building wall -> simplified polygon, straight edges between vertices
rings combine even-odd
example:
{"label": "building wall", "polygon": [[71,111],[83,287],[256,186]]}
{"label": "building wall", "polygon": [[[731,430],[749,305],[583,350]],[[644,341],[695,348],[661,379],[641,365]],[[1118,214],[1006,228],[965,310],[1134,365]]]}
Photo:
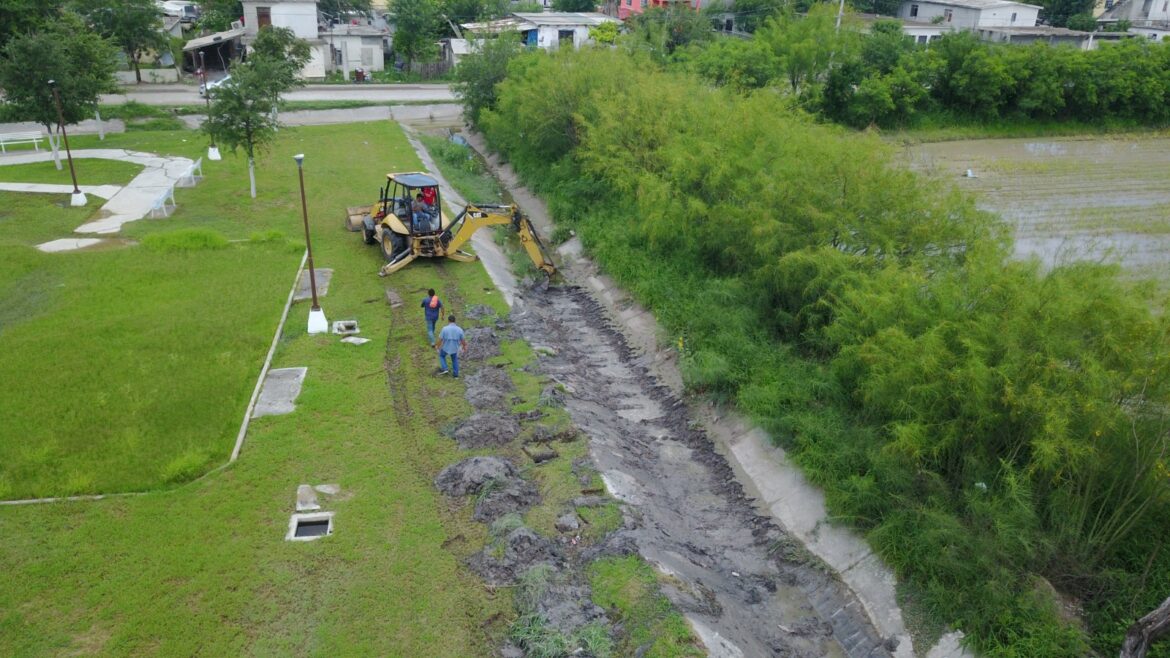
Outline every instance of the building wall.
{"label": "building wall", "polygon": [[[384,56],[381,36],[342,36],[334,35],[331,40],[333,49],[339,53],[341,58],[341,64],[330,69],[343,70],[348,78],[349,72],[359,67],[368,72],[384,70]],[[326,48],[330,48],[330,38],[326,36]]]}
{"label": "building wall", "polygon": [[328,55],[328,44],[312,44],[310,51],[310,59],[302,70],[300,75],[304,78],[312,80],[324,80],[326,73],[326,63]]}
{"label": "building wall", "polygon": [[980,12],[978,26],[983,27],[1034,27],[1037,21],[1039,8],[1021,5],[1008,5],[983,10]]}
{"label": "building wall", "polygon": [[952,31],[952,30],[941,27],[931,27],[907,26],[903,25],[903,32],[904,34],[914,39],[916,43],[923,44],[928,43],[939,37]]}
{"label": "building wall", "polygon": [[272,26],[291,29],[295,35],[303,39],[316,39],[318,35],[318,25],[316,2],[292,3],[286,3],[271,4],[272,12]]}
{"label": "building wall", "polygon": [[589,27],[585,26],[540,26],[537,30],[537,46],[547,50],[555,50],[560,46],[559,39],[560,31],[564,30],[573,32],[572,42],[573,48],[578,48],[589,40]]}
{"label": "building wall", "polygon": [[1129,29],[1129,33],[1140,35],[1142,38],[1146,38],[1152,41],[1161,41],[1170,40],[1170,29],[1162,28],[1133,27]]}
{"label": "building wall", "polygon": [[257,7],[266,7],[270,9],[271,25],[290,29],[299,37],[305,39],[316,39],[318,28],[316,2],[279,2],[249,1],[245,0],[243,4],[245,28],[247,37],[253,37],[257,34],[259,25]]}
{"label": "building wall", "polygon": [[[899,9],[899,18],[921,22],[931,22],[937,18],[941,17],[940,26],[949,27],[956,29],[967,29],[975,27],[979,19],[979,10],[938,4],[922,1],[924,2],[904,2]],[[918,8],[916,16],[911,14],[913,6]],[[950,20],[945,20],[948,10],[951,14]]]}

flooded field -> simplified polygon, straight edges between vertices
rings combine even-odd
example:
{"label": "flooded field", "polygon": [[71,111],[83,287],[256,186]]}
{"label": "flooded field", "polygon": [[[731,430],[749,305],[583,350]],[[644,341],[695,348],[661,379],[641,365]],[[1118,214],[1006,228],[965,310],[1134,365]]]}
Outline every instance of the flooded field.
{"label": "flooded field", "polygon": [[974,194],[980,207],[1001,215],[1015,227],[1015,253],[1018,258],[1036,257],[1049,266],[1078,259],[1120,263],[1137,277],[1158,279],[1163,289],[1170,288],[1170,138],[1134,136],[1105,138],[971,140],[915,145],[906,149],[906,157],[912,167]]}

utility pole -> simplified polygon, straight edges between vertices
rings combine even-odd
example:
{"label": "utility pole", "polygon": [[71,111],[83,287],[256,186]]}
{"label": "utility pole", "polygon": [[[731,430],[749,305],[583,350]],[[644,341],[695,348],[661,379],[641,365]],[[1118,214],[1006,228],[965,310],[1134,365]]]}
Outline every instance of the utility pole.
{"label": "utility pole", "polygon": [[836,18],[835,29],[835,33],[839,33],[842,21],[844,9],[845,0],[840,0],[838,13]]}
{"label": "utility pole", "polygon": [[79,188],[67,136],[62,107],[57,87],[54,80],[49,80],[48,84],[53,95],[58,115],[58,120],[59,130],[62,136],[66,150],[68,162],[74,189],[71,196],[70,205],[74,207],[79,207],[87,205],[87,200],[86,196]]}
{"label": "utility pole", "polygon": [[[210,90],[208,86],[208,79],[205,61],[205,55],[203,50],[199,50],[200,69],[203,80],[204,95],[208,113],[208,117],[210,117]],[[217,161],[221,160],[221,156],[213,136],[209,134],[210,144],[208,150],[208,160]]]}
{"label": "utility pole", "polygon": [[307,257],[306,259],[308,268],[312,300],[312,304],[309,315],[307,334],[328,333],[328,323],[325,315],[318,302],[314,265],[311,247],[311,242],[304,185],[303,168],[304,154],[298,154],[293,156],[298,168],[298,172]]}

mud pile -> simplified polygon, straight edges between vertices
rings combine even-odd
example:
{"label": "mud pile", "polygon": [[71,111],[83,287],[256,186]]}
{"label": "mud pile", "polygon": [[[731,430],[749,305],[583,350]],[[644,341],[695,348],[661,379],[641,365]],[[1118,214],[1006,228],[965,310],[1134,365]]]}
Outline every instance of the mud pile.
{"label": "mud pile", "polygon": [[465,397],[470,404],[477,409],[482,410],[503,407],[506,400],[513,390],[513,384],[507,372],[500,366],[483,366],[466,376],[466,388]]}
{"label": "mud pile", "polygon": [[521,432],[520,424],[515,417],[501,412],[478,412],[453,429],[452,436],[462,449],[477,449],[486,447],[506,445],[516,438]]}

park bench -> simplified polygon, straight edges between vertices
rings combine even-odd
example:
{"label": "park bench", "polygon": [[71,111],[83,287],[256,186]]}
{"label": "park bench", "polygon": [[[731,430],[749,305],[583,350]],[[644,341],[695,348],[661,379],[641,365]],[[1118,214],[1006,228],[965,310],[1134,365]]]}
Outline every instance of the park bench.
{"label": "park bench", "polygon": [[174,196],[174,186],[172,185],[159,197],[155,201],[149,214],[150,218],[168,217],[177,207]]}
{"label": "park bench", "polygon": [[4,133],[0,133],[0,152],[6,153],[6,146],[16,144],[26,144],[33,143],[35,150],[39,151],[39,142],[45,137],[38,131],[23,131],[25,132]]}

